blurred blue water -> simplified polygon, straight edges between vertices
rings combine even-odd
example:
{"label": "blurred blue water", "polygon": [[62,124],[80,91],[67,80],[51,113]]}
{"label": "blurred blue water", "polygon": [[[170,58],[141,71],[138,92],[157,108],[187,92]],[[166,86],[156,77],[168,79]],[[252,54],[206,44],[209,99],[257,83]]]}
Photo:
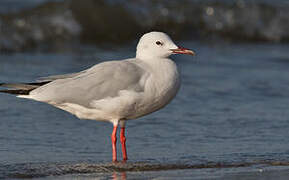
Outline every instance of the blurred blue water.
{"label": "blurred blue water", "polygon": [[[281,43],[288,42],[289,38],[289,5],[288,1],[282,0],[208,0],[172,0],[160,1],[148,0],[144,1],[104,0],[85,0],[81,1],[73,0],[1,0],[0,5],[0,52],[45,51],[64,51],[74,45],[79,45],[83,43],[90,43],[99,46],[108,42],[116,44],[128,42],[139,37],[144,32],[154,30],[163,31],[177,38],[190,40],[197,39],[204,41],[215,39],[221,39],[230,40],[236,42],[270,42]],[[118,21],[122,18],[122,22]]]}
{"label": "blurred blue water", "polygon": [[[289,161],[289,77],[289,46],[284,44],[234,44],[218,43],[212,44],[189,42],[183,42],[179,45],[193,49],[198,53],[196,57],[178,56],[173,57],[181,70],[183,81],[181,90],[173,102],[164,109],[148,116],[127,122],[127,140],[129,162],[143,162],[167,164],[172,163],[190,164],[209,163],[242,163],[262,160]],[[112,125],[108,123],[81,120],[63,111],[42,103],[18,98],[5,94],[0,94],[0,177],[5,177],[4,175],[12,165],[35,163],[60,163],[64,164],[86,162],[102,163],[111,161],[111,150],[110,137]],[[80,71],[103,60],[108,60],[126,58],[134,55],[133,43],[129,48],[116,48],[107,50],[84,47],[75,52],[59,53],[25,53],[0,55],[0,82],[28,82],[42,76]],[[212,176],[212,171],[204,169],[183,172],[183,179],[189,175],[197,174],[205,179]],[[150,174],[150,177],[170,176],[168,172]],[[219,175],[226,174],[228,170],[218,170]],[[254,167],[249,167],[245,171],[255,171]]]}

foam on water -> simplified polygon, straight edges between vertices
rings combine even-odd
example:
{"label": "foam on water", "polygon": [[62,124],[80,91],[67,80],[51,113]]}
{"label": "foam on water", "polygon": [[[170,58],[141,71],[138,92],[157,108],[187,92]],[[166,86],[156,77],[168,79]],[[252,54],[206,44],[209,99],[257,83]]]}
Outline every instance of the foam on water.
{"label": "foam on water", "polygon": [[209,170],[208,169],[238,168],[259,167],[260,169],[264,168],[268,166],[283,166],[288,168],[289,162],[271,161],[255,161],[253,162],[227,163],[215,163],[209,162],[201,164],[183,164],[179,163],[171,164],[161,164],[144,162],[134,163],[121,163],[123,162],[115,163],[104,163],[100,164],[94,163],[71,163],[65,164],[57,163],[34,163],[24,164],[4,165],[0,166],[0,178],[6,179],[7,178],[38,178],[50,176],[58,176],[82,174],[86,175],[98,174],[100,175],[106,173],[114,174],[113,173],[129,172],[168,171],[189,170],[189,169],[197,171],[203,169]]}

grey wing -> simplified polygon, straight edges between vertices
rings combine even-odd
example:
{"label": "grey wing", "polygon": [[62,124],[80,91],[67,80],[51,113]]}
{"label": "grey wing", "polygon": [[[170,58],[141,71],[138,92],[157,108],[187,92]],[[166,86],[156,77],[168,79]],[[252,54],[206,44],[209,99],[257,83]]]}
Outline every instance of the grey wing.
{"label": "grey wing", "polygon": [[90,106],[91,101],[96,100],[102,99],[108,97],[113,97],[118,96],[120,90],[129,90],[137,92],[140,92],[144,90],[144,82],[142,78],[145,78],[145,71],[141,68],[135,64],[128,61],[111,61],[103,63],[97,65],[76,76],[63,79],[58,79],[36,89],[31,91],[30,95],[36,100],[48,102],[53,103],[73,103],[82,105],[88,107]]}
{"label": "grey wing", "polygon": [[42,82],[53,81],[59,79],[72,78],[81,74],[85,73],[87,71],[85,70],[77,73],[73,73],[58,75],[49,76],[45,77],[41,77],[37,79],[37,82]]}

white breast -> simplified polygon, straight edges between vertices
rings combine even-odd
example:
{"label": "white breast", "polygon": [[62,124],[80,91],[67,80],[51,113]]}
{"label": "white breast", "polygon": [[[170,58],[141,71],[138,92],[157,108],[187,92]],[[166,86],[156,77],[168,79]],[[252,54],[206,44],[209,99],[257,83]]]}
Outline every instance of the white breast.
{"label": "white breast", "polygon": [[142,101],[137,104],[135,109],[136,111],[128,116],[127,119],[134,119],[141,116],[154,112],[162,108],[170,102],[176,95],[180,87],[180,78],[176,65],[172,60],[168,59],[158,60],[153,62],[155,63],[151,65],[150,71],[150,77],[148,78],[146,83]]}

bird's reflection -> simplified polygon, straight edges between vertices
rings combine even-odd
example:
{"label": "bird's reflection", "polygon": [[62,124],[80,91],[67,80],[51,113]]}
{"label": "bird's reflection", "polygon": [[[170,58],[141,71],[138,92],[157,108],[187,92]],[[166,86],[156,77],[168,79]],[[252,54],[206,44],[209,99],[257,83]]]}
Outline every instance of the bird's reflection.
{"label": "bird's reflection", "polygon": [[126,172],[113,172],[112,177],[113,180],[126,180],[127,178],[126,179],[127,175],[126,177]]}

